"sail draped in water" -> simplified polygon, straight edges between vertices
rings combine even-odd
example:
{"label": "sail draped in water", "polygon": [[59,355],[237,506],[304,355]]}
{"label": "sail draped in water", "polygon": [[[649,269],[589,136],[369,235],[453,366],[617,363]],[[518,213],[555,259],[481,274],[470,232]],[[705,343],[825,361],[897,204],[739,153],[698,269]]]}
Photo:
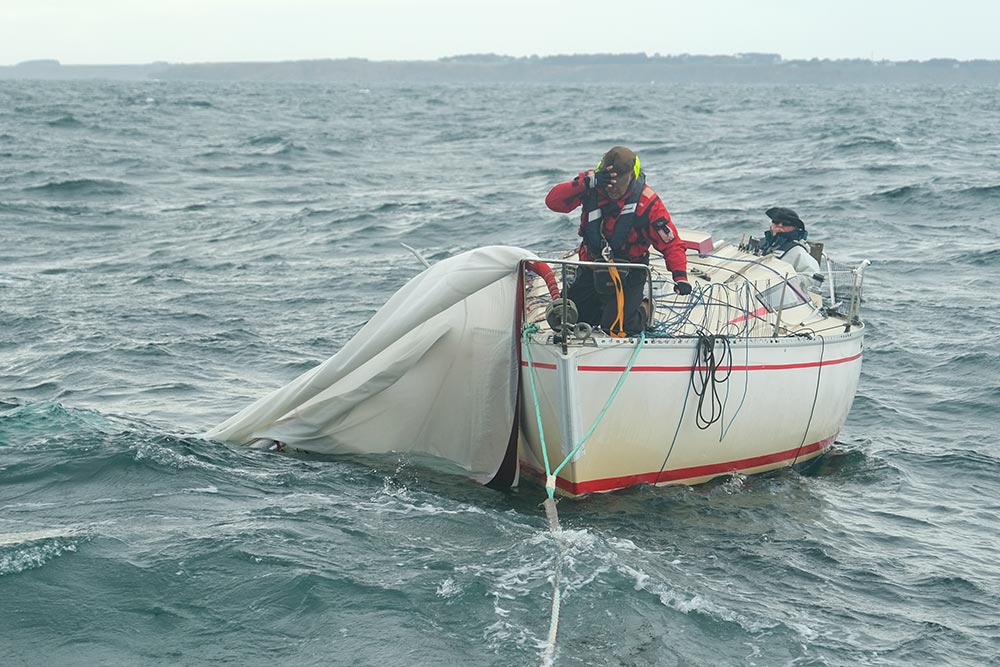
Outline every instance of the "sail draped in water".
{"label": "sail draped in water", "polygon": [[431,266],[400,289],[340,351],[323,363],[251,405],[205,434],[209,438],[243,445],[267,437],[292,447],[319,453],[382,453],[392,451],[436,456],[457,464],[475,479],[484,483],[494,478],[508,453],[515,416],[518,371],[515,323],[518,262],[536,255],[516,247],[490,246],[467,252]]}

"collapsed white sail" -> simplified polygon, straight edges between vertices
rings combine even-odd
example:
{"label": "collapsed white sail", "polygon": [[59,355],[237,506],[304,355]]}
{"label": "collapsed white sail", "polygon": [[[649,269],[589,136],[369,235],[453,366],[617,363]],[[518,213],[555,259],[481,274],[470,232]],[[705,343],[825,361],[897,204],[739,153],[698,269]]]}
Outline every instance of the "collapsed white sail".
{"label": "collapsed white sail", "polygon": [[347,344],[331,358],[207,432],[204,437],[244,445],[263,438],[275,439],[291,447],[319,453],[383,453],[392,451],[436,456],[457,464],[479,482],[492,480],[504,459],[515,418],[518,371],[515,324],[518,263],[536,255],[515,247],[487,246],[441,261],[422,272],[397,292]]}

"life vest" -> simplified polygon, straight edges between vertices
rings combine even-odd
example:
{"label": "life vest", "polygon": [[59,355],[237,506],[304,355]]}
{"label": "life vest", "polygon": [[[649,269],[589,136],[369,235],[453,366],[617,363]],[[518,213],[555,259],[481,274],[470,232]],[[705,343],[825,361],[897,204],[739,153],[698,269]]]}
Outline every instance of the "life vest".
{"label": "life vest", "polygon": [[779,259],[784,259],[788,252],[795,247],[802,247],[807,253],[811,253],[811,249],[804,241],[798,240],[791,240],[779,246],[775,249],[775,253]]}
{"label": "life vest", "polygon": [[790,245],[784,249],[782,253],[779,257],[779,259],[784,259],[787,254],[794,246],[798,246],[802,248],[806,253],[810,257],[812,257],[812,251],[810,247],[806,242],[802,241],[796,241],[795,243]]}
{"label": "life vest", "polygon": [[[648,223],[646,212],[656,198],[652,199],[641,214],[636,213],[645,189],[645,174],[641,171],[633,183],[630,194],[623,207],[619,208],[616,202],[610,201],[602,207],[597,206],[598,196],[596,189],[587,191],[583,203],[583,220],[581,228],[581,234],[591,261],[601,261],[604,257],[605,242],[614,259],[618,261],[630,261],[628,252],[629,246],[628,240],[629,232]],[[603,231],[604,219],[617,216],[610,240],[604,238]]]}
{"label": "life vest", "polygon": [[796,230],[792,232],[782,232],[776,235],[772,234],[770,230],[766,230],[764,234],[765,239],[760,251],[764,254],[775,253],[780,260],[795,246],[801,247],[808,253],[812,252],[805,240],[809,234],[803,230]]}

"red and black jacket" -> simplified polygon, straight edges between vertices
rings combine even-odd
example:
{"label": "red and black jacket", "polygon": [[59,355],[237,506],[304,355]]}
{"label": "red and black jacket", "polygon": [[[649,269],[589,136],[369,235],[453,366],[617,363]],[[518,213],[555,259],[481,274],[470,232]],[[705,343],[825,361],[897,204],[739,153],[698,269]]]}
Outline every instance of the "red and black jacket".
{"label": "red and black jacket", "polygon": [[645,175],[641,172],[621,199],[610,200],[602,189],[587,191],[584,181],[587,172],[582,172],[571,181],[559,184],[552,188],[546,198],[546,205],[555,212],[568,213],[582,205],[581,222],[578,234],[584,239],[580,249],[580,259],[586,261],[602,261],[602,250],[607,244],[616,260],[634,263],[647,263],[650,245],[661,252],[674,280],[687,280],[685,246],[679,237],[666,208],[659,196],[645,183]]}

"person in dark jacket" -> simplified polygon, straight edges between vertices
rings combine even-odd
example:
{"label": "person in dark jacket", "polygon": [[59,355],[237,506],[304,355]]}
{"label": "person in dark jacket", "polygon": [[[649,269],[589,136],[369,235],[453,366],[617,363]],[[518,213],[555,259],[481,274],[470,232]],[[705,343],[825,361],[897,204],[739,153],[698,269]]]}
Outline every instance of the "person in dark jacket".
{"label": "person in dark jacket", "polygon": [[772,254],[793,266],[797,273],[813,274],[819,272],[819,265],[815,258],[811,255],[809,247],[806,243],[807,233],[803,222],[794,210],[782,207],[771,207],[764,212],[771,219],[771,228],[765,232],[760,248],[761,254]]}
{"label": "person in dark jacket", "polygon": [[[579,235],[583,238],[578,255],[584,261],[648,264],[650,245],[661,253],[674,281],[674,291],[682,296],[692,293],[686,270],[686,249],[662,200],[645,182],[645,174],[635,153],[624,146],[615,146],[605,154],[596,169],[580,172],[573,180],[555,185],[546,196],[546,205],[555,212],[566,214],[582,206]],[[619,270],[625,303],[619,311],[617,292],[609,271],[578,267],[576,279],[567,292],[567,297],[576,304],[580,320],[601,328],[613,335],[636,335],[650,322],[649,306],[642,298],[647,273],[640,270]]]}

